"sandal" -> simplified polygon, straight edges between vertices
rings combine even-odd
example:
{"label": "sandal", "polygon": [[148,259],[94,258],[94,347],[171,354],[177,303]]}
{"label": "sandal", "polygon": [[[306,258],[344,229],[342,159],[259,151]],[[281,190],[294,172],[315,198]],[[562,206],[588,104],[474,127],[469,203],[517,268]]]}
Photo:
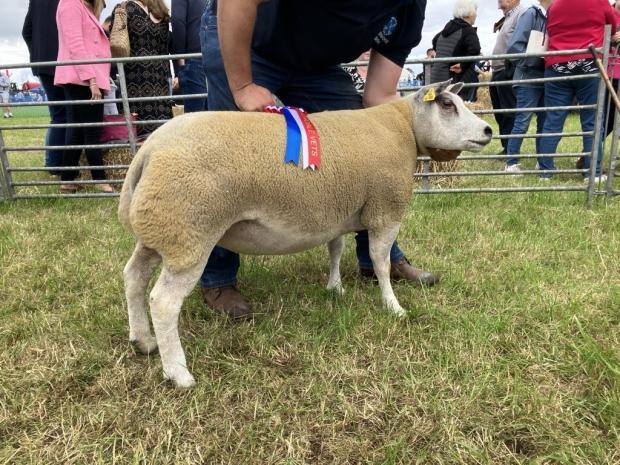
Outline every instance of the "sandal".
{"label": "sandal", "polygon": [[100,191],[103,193],[113,193],[115,192],[113,187],[109,183],[106,183],[102,184],[97,184],[95,185],[95,189]]}
{"label": "sandal", "polygon": [[61,184],[59,189],[60,193],[76,193],[80,188],[80,186],[76,184],[70,183],[64,183],[62,184]]}

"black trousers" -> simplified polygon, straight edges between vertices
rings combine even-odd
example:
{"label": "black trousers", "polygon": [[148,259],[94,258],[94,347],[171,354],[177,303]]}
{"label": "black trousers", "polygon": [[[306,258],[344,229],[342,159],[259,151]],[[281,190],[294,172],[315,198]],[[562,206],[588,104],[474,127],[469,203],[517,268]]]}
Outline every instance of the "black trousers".
{"label": "black trousers", "polygon": [[[97,103],[66,106],[68,123],[103,123],[103,105],[102,100]],[[91,145],[100,144],[101,127],[78,127],[67,129],[65,141],[66,145]],[[69,84],[64,86],[66,100],[91,100],[90,88],[85,86]],[[82,150],[63,150],[63,166],[78,166]],[[85,149],[85,155],[90,166],[103,166],[102,149]],[[80,171],[61,171],[61,181],[74,181],[78,176]],[[106,178],[104,170],[92,169],[91,173],[93,180],[102,180]]]}
{"label": "black trousers", "polygon": [[[606,95],[607,115],[606,130],[605,137],[609,136],[613,132],[614,128],[616,112],[620,110],[617,110],[613,101],[607,101],[610,97],[609,95],[609,91],[606,91]],[[612,79],[613,88],[617,90],[619,81],[618,79]]]}
{"label": "black trousers", "polygon": [[[516,99],[511,85],[502,85],[500,86],[490,86],[489,88],[493,109],[507,109],[516,107]],[[503,113],[501,114],[493,114],[499,127],[500,135],[511,135],[515,117],[515,113]],[[498,82],[511,80],[513,76],[507,76],[504,70],[493,73],[492,82]],[[501,143],[503,148],[503,152],[507,154],[507,149],[508,139],[501,139]]]}

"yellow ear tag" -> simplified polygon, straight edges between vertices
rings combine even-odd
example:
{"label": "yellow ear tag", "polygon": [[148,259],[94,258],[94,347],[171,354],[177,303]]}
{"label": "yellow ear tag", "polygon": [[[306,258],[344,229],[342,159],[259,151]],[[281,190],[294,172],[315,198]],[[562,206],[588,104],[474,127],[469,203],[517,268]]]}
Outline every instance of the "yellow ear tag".
{"label": "yellow ear tag", "polygon": [[423,101],[427,102],[434,101],[436,98],[436,92],[434,87],[431,87],[426,93],[423,98]]}

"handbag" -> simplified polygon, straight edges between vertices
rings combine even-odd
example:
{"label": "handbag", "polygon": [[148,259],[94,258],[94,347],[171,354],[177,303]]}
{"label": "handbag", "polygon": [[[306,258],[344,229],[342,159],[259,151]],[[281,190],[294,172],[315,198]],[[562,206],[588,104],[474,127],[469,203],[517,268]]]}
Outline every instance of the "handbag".
{"label": "handbag", "polygon": [[130,56],[130,43],[128,29],[128,22],[126,6],[127,2],[121,2],[114,11],[114,16],[112,28],[110,35],[110,46],[112,57],[117,58],[124,58]]}
{"label": "handbag", "polygon": [[[102,130],[100,138],[101,143],[119,142],[120,141],[127,142],[129,139],[127,124],[122,125],[106,126],[102,127]],[[119,115],[104,115],[103,122],[107,123],[114,122],[121,122],[125,123],[125,119],[124,115],[117,114]],[[137,138],[137,129],[135,124],[136,118],[136,114],[131,114],[131,119],[132,123],[131,126],[134,137]]]}
{"label": "handbag", "polygon": [[[546,24],[547,20],[546,16],[542,13],[540,9],[533,5],[536,13],[535,25],[538,27],[531,30],[525,52],[529,54],[544,54],[548,49],[548,37]],[[526,57],[523,62],[523,65],[534,70],[543,71],[545,62],[542,56]]]}
{"label": "handbag", "polygon": [[[526,53],[541,54],[547,51],[548,47],[548,37],[546,32],[536,31],[538,30],[531,30],[526,50]],[[544,70],[544,58],[540,56],[535,57],[529,57],[524,60],[524,63],[527,67],[541,71]]]}

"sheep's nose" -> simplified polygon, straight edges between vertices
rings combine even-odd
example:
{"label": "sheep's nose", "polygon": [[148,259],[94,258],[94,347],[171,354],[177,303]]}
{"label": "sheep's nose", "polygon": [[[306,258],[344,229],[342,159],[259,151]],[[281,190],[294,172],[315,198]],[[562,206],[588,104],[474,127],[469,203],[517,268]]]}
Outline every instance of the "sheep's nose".
{"label": "sheep's nose", "polygon": [[490,138],[491,137],[493,133],[492,129],[488,124],[484,129],[484,134]]}

